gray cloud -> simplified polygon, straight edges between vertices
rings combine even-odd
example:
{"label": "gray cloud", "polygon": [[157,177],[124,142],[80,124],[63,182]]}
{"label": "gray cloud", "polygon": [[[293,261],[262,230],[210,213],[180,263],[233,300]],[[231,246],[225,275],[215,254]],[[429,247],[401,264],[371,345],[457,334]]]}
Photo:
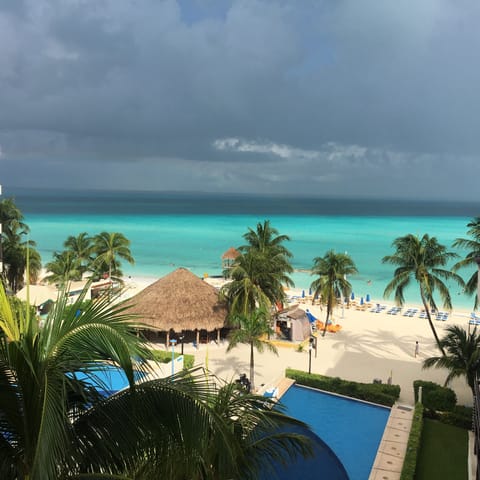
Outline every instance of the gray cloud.
{"label": "gray cloud", "polygon": [[472,0],[436,0],[393,2],[366,0],[284,2],[264,0],[225,1],[27,0],[20,2],[0,1],[0,170],[3,184],[103,188],[101,179],[109,176],[108,188],[277,192],[299,181],[308,192],[334,195],[446,197],[474,200],[479,157],[480,65],[477,58],[480,45],[480,4]]}

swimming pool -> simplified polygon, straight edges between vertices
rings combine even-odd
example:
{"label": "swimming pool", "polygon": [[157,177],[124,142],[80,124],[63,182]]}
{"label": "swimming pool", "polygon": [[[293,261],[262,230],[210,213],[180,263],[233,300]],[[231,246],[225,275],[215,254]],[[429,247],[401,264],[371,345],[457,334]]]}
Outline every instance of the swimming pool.
{"label": "swimming pool", "polygon": [[390,412],[389,408],[370,404],[326,393],[306,387],[293,385],[280,400],[287,408],[288,414],[310,425],[314,433],[324,441],[333,451],[345,467],[350,480],[367,480],[371,470]]}

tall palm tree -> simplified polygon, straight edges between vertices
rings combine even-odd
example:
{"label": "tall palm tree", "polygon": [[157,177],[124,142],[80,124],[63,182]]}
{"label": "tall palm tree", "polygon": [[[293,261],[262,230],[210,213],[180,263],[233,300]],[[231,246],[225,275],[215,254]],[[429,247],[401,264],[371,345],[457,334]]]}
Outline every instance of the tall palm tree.
{"label": "tall palm tree", "polygon": [[322,335],[325,336],[328,324],[334,307],[336,306],[338,297],[348,298],[352,289],[350,282],[347,280],[347,276],[358,273],[356,266],[351,257],[346,253],[337,253],[333,250],[329,250],[323,257],[315,257],[311,274],[319,277],[311,283],[314,298],[320,296],[326,303],[326,319],[324,329]]}
{"label": "tall palm tree", "polygon": [[232,267],[228,272],[228,276],[231,280],[222,287],[221,293],[227,301],[230,317],[239,314],[248,315],[258,307],[268,310],[271,308],[272,300],[278,298],[277,290],[282,281],[280,276],[271,265],[272,262],[267,259],[264,254],[256,251],[250,251],[237,257]]}
{"label": "tall palm tree", "polygon": [[455,273],[443,268],[449,261],[458,256],[453,252],[449,252],[444,245],[439,244],[437,239],[426,234],[420,238],[415,235],[409,234],[394,240],[393,245],[396,250],[393,255],[385,256],[381,262],[396,265],[393,279],[387,284],[383,296],[388,297],[394,292],[396,303],[400,306],[404,304],[404,291],[414,280],[418,284],[421,298],[429,324],[437,344],[444,356],[445,352],[439,339],[431,318],[431,309],[438,309],[434,296],[437,290],[443,302],[444,308],[452,310],[451,296],[448,288],[444,281],[453,281],[462,286],[464,285],[463,279]]}
{"label": "tall palm tree", "polygon": [[480,217],[477,217],[467,224],[468,229],[467,234],[473,238],[471,239],[458,238],[453,242],[453,247],[458,248],[463,248],[469,250],[464,259],[461,260],[454,265],[453,270],[457,271],[462,268],[473,267],[474,271],[465,286],[465,292],[470,295],[475,295],[474,309],[477,309],[479,304],[480,299],[477,298],[478,272],[476,258],[480,256]]}
{"label": "tall palm tree", "polygon": [[480,336],[476,326],[470,334],[463,328],[457,325],[450,325],[446,327],[446,335],[439,341],[446,354],[441,356],[428,358],[423,363],[423,368],[443,368],[448,370],[449,372],[445,381],[445,387],[455,378],[464,377],[475,396],[474,386],[476,377],[480,372]]}
{"label": "tall palm tree", "polygon": [[86,272],[90,266],[93,260],[92,257],[93,244],[93,240],[86,232],[82,232],[76,236],[69,236],[64,243],[66,250],[73,253],[77,260],[82,274]]}
{"label": "tall palm tree", "polygon": [[63,285],[72,280],[78,281],[82,279],[82,267],[78,259],[74,253],[70,251],[63,251],[62,253],[54,252],[52,261],[46,264],[46,270],[51,273],[44,278],[48,282]]}
{"label": "tall palm tree", "polygon": [[123,234],[115,232],[102,232],[93,238],[93,251],[96,256],[94,263],[97,269],[107,268],[109,278],[112,278],[112,274],[117,277],[121,277],[121,272],[119,268],[119,259],[125,260],[131,264],[134,264],[134,259],[131,254],[130,247],[130,242]]}
{"label": "tall palm tree", "polygon": [[228,342],[227,353],[241,343],[250,345],[250,376],[249,378],[252,390],[255,390],[254,381],[254,348],[261,353],[266,349],[278,355],[278,352],[275,346],[269,342],[264,340],[264,337],[273,333],[270,324],[270,320],[268,312],[262,308],[258,308],[249,314],[245,315],[240,314],[233,317],[233,325],[238,327],[231,331],[228,338]]}
{"label": "tall palm tree", "polygon": [[293,282],[288,274],[294,271],[289,260],[292,255],[282,243],[290,239],[285,235],[278,235],[278,231],[270,226],[270,221],[266,221],[262,224],[258,222],[256,231],[250,228],[243,236],[249,243],[238,248],[241,253],[235,260],[233,266],[224,272],[226,278],[231,278],[232,282],[227,284],[223,290],[228,302],[233,309],[232,314],[242,313],[245,315],[251,312],[258,306],[268,308],[279,303],[283,303],[285,299],[284,285],[292,286]]}
{"label": "tall palm tree", "polygon": [[[248,462],[247,453],[255,456],[258,465],[270,462],[268,440],[264,441],[265,451],[254,452],[254,425],[261,425],[266,436],[271,435],[270,449],[283,439],[276,440],[279,426],[298,423],[288,417],[276,417],[261,403],[262,397],[215,397],[217,393],[203,371],[181,373],[173,378],[149,380],[138,383],[137,377],[143,378],[151,371],[146,360],[151,358],[145,342],[134,333],[140,325],[130,316],[122,304],[112,305],[109,301],[83,302],[86,291],[72,307],[67,307],[67,294],[62,293],[42,328],[31,314],[30,309],[14,308],[0,287],[0,479],[47,480],[51,478],[167,478],[171,479],[258,478],[258,471],[242,478],[242,469]],[[96,390],[105,388],[101,373],[104,363],[118,366],[128,379],[129,387],[105,400]],[[291,453],[309,451],[306,439],[291,436],[282,440]],[[238,408],[246,413],[244,418],[230,418],[227,413]]]}
{"label": "tall palm tree", "polygon": [[22,213],[15,203],[14,198],[8,198],[0,201],[0,223],[2,226],[2,231],[7,235],[11,234],[12,232],[24,234],[28,234],[30,230],[28,226],[24,221],[24,217]]}
{"label": "tall palm tree", "polygon": [[266,220],[262,223],[257,223],[256,231],[249,227],[248,232],[243,235],[243,237],[249,244],[239,247],[239,250],[244,252],[253,249],[264,252],[268,250],[274,250],[276,254],[281,254],[287,258],[292,258],[292,253],[282,244],[291,239],[286,235],[280,235],[276,228],[272,227],[269,220]]}
{"label": "tall palm tree", "polygon": [[29,233],[29,226],[23,221],[24,217],[20,210],[16,205],[13,199],[10,198],[0,201],[0,222],[2,225],[2,232],[0,236],[1,248],[1,257],[4,265],[3,280],[10,288],[14,293],[23,287],[27,258],[27,250],[29,250],[30,260],[30,275],[29,279],[36,280],[41,269],[41,260],[40,255],[35,248],[35,242],[27,238]]}

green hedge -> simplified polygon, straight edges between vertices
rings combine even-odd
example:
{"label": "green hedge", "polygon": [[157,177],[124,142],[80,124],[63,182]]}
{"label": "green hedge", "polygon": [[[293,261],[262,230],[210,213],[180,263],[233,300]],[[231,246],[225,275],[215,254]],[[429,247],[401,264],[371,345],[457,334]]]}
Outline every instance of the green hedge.
{"label": "green hedge", "polygon": [[440,421],[442,423],[454,426],[468,430],[472,430],[473,426],[473,411],[472,407],[469,407],[457,405],[452,412],[439,412],[432,410],[425,410],[424,415],[427,419],[428,418]]}
{"label": "green hedge", "polygon": [[337,377],[329,377],[316,374],[308,374],[307,372],[291,369],[286,369],[286,377],[293,379],[299,384],[323,390],[340,394],[354,398],[388,406],[392,406],[398,399],[400,394],[400,388],[398,385],[378,384],[369,384],[343,380]]}
{"label": "green hedge", "polygon": [[[156,360],[162,363],[167,363],[171,361],[172,357],[172,353],[167,351],[159,350],[151,350]],[[193,368],[194,364],[194,356],[189,354],[184,354],[184,369],[189,369]],[[175,359],[182,354],[175,352]]]}
{"label": "green hedge", "polygon": [[418,392],[419,386],[422,386],[422,403],[425,408],[436,411],[447,412],[453,412],[457,402],[457,398],[455,393],[451,388],[443,387],[435,383],[426,381],[416,380],[413,384],[414,388],[415,402],[418,402]]}
{"label": "green hedge", "polygon": [[405,457],[400,478],[400,480],[414,480],[417,462],[417,459],[421,443],[421,439],[423,426],[423,412],[424,408],[422,404],[416,402],[409,438]]}

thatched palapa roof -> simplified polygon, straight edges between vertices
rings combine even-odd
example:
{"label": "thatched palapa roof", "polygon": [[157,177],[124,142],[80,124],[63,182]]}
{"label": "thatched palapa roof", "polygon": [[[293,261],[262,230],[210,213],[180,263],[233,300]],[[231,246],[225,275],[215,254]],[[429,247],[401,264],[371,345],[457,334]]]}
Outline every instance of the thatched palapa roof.
{"label": "thatched palapa roof", "polygon": [[225,305],[219,302],[218,291],[213,287],[186,269],[179,268],[149,286],[135,296],[128,300],[128,304],[133,305],[129,312],[139,315],[141,322],[161,331],[167,331],[171,329],[175,331],[203,329],[210,331],[224,327],[227,313],[227,309]]}
{"label": "thatched palapa roof", "polygon": [[224,260],[233,260],[237,258],[240,254],[240,252],[233,247],[230,247],[222,256],[221,258]]}

